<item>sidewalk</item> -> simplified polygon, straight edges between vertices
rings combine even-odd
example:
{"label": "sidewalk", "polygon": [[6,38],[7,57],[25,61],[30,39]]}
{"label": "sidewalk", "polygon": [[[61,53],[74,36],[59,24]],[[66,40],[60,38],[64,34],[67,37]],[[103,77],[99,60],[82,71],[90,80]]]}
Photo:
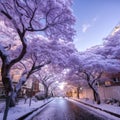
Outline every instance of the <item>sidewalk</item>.
{"label": "sidewalk", "polygon": [[[32,102],[30,107],[29,104],[29,100],[27,100],[27,101],[24,105],[24,100],[22,100],[14,107],[9,109],[7,120],[21,120],[19,119],[23,118],[28,115],[40,108],[47,104],[48,103],[53,100],[51,97],[50,99],[38,101],[37,102],[33,101]],[[0,104],[0,111],[1,109],[0,114],[0,118],[3,118],[4,110],[5,106],[4,103],[2,104]]]}
{"label": "sidewalk", "polygon": [[109,114],[116,117],[116,120],[120,120],[120,107],[116,106],[103,103],[102,103],[99,105],[92,101],[83,99],[72,98],[72,99],[85,105],[86,106],[88,106],[97,110],[100,110],[101,111]]}

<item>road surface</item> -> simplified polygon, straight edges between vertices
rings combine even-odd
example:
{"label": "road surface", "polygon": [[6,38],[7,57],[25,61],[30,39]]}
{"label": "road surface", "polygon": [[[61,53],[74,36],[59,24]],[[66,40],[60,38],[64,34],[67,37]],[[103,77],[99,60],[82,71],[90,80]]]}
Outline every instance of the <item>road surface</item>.
{"label": "road surface", "polygon": [[43,109],[42,109],[40,113],[35,116],[32,120],[108,120],[108,118],[105,118],[105,117],[95,113],[92,110],[92,112],[86,108],[85,108],[78,103],[76,102],[67,100],[63,98],[56,98],[55,100],[50,103]]}

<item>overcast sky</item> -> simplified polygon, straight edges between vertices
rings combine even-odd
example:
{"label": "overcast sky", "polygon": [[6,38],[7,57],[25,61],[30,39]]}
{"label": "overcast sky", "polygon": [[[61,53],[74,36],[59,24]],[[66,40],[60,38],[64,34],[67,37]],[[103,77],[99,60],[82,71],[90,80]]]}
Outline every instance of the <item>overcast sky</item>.
{"label": "overcast sky", "polygon": [[77,34],[74,41],[76,47],[79,51],[83,51],[87,49],[88,48],[93,47],[91,46],[102,44],[103,41],[101,40],[104,38],[108,35],[110,34],[110,33],[117,24],[120,23],[120,0],[74,0],[73,5],[73,11],[76,18],[76,23],[75,28],[77,32]]}

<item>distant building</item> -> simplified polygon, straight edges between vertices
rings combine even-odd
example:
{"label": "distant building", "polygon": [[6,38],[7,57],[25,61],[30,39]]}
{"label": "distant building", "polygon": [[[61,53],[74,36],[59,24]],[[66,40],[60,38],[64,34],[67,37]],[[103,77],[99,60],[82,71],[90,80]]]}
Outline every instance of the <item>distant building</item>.
{"label": "distant building", "polygon": [[[34,80],[34,82],[31,81],[33,80],[27,80],[29,81],[25,83],[22,87],[18,95],[18,97],[23,97],[26,93],[29,97],[31,95],[32,83],[33,85],[32,95],[34,95],[38,92],[40,92],[40,89],[43,89],[40,84],[38,80]],[[20,78],[22,71],[18,70],[19,69],[15,69],[11,71],[11,74],[13,82],[13,86],[17,86],[16,85],[18,82]],[[1,79],[1,75],[0,77],[0,97],[5,97],[5,90]]]}
{"label": "distant building", "polygon": [[106,87],[113,86],[120,86],[120,73],[118,74],[110,74],[108,78],[109,79],[105,81],[105,85]]}

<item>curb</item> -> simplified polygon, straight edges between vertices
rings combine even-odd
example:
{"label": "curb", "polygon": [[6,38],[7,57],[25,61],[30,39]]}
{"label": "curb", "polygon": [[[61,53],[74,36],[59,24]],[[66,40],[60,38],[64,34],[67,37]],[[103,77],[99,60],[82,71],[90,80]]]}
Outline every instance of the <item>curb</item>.
{"label": "curb", "polygon": [[94,106],[80,101],[75,99],[72,99],[83,104],[89,106],[93,108],[98,109],[102,111],[110,114],[116,117],[120,118],[120,114],[118,114],[105,110],[102,109]]}
{"label": "curb", "polygon": [[53,101],[54,100],[51,100],[49,101],[37,108],[29,112],[18,118],[15,120],[23,120],[29,116],[31,114],[39,109],[43,107],[49,103]]}

